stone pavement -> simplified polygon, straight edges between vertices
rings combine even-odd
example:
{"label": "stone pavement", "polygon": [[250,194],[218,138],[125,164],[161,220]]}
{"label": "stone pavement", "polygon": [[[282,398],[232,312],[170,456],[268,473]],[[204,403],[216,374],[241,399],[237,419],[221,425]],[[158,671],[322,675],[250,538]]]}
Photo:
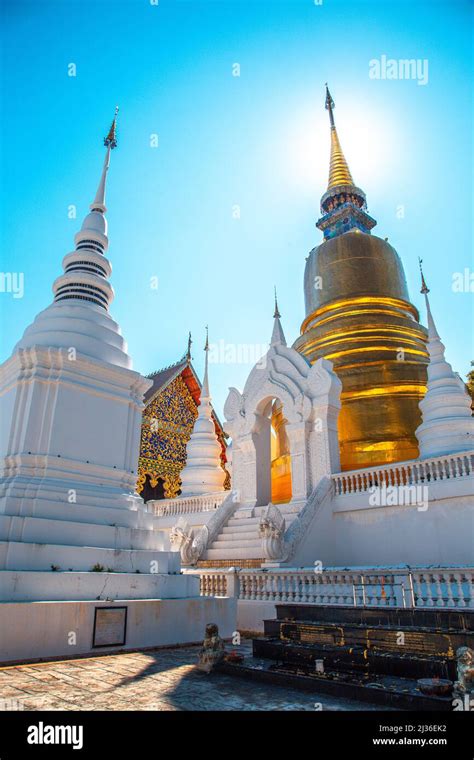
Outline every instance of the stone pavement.
{"label": "stone pavement", "polygon": [[[223,711],[314,711],[320,702],[323,710],[372,710],[381,709],[374,706],[325,695],[320,696],[280,686],[265,684],[217,673],[206,675],[194,669],[199,646],[187,647],[108,655],[98,657],[24,665],[0,667],[0,710],[92,710]],[[250,653],[250,642],[245,642],[240,649],[246,654]]]}

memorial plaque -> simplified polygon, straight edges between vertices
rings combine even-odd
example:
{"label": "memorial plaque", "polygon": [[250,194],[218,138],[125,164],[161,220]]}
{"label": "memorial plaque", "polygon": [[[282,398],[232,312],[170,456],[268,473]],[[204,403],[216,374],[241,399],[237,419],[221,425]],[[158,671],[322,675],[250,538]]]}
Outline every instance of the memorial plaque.
{"label": "memorial plaque", "polygon": [[127,607],[96,607],[95,612],[93,638],[93,647],[117,646],[124,645],[126,640]]}

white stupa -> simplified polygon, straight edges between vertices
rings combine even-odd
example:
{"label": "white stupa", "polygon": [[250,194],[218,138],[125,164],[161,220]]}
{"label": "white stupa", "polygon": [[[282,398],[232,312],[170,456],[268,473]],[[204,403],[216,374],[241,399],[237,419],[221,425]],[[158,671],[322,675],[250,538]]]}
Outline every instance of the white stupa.
{"label": "white stupa", "polygon": [[153,517],[145,512],[143,501],[135,492],[143,397],[151,382],[134,370],[119,328],[108,312],[114,293],[108,281],[112,268],[105,254],[108,247],[105,194],[111,151],[116,145],[116,115],[105,141],[106,153],[98,191],[79,232],[75,236],[76,249],[63,258],[64,273],[53,284],[54,301],[36,317],[14,349],[10,358],[0,367],[1,434],[0,439],[0,601],[93,599],[103,585],[93,567],[115,571],[107,585],[109,595],[127,598],[131,584],[126,572],[142,572],[133,594],[144,597],[157,593],[155,578],[146,577],[154,558],[166,574],[168,562],[161,533],[153,531]]}
{"label": "white stupa", "polygon": [[445,360],[445,348],[437,331],[431,312],[428,296],[429,290],[421,271],[422,283],[421,292],[425,297],[428,327],[428,349],[430,360],[427,371],[428,375],[427,391],[420,403],[423,421],[416,431],[420,452],[420,458],[426,458],[464,451],[471,451],[474,447],[474,419],[471,415],[471,399],[461,378],[453,371],[451,365]]}
{"label": "white stupa", "polygon": [[112,267],[105,256],[108,246],[105,199],[106,180],[111,151],[116,145],[116,118],[105,140],[106,154],[98,191],[75,241],[77,247],[63,259],[64,272],[53,284],[54,302],[37,316],[0,369],[0,624],[0,662],[90,652],[98,646],[131,648],[200,640],[207,620],[226,620],[227,635],[235,628],[235,614],[229,606],[202,603],[198,578],[180,574],[180,555],[168,551],[167,533],[155,529],[155,519],[135,492],[144,394],[152,382],[133,370],[120,329],[108,312],[114,293],[108,281]]}
{"label": "white stupa", "polygon": [[223,491],[225,475],[221,465],[221,447],[216,434],[215,426],[212,416],[212,409],[208,375],[208,358],[209,348],[208,337],[206,334],[205,355],[205,369],[198,413],[193,430],[186,449],[187,457],[185,466],[181,474],[181,496],[208,494]]}

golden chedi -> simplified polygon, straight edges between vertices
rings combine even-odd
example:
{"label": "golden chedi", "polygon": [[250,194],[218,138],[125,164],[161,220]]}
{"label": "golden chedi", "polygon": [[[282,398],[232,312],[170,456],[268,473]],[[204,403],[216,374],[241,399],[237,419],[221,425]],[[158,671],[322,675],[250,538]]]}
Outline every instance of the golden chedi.
{"label": "golden chedi", "polygon": [[341,466],[344,471],[411,459],[419,457],[415,430],[421,422],[419,403],[426,390],[426,370],[429,356],[426,348],[427,330],[419,324],[419,311],[410,303],[402,263],[395,249],[385,241],[370,233],[377,222],[367,214],[365,194],[354,183],[339,142],[333,115],[334,103],[326,87],[326,107],[329,112],[331,132],[331,156],[328,188],[321,200],[322,216],[315,225],[325,234],[323,243],[311,251],[307,259],[304,281],[306,316],[294,347],[312,362],[321,357],[331,360],[343,384],[339,431]]}

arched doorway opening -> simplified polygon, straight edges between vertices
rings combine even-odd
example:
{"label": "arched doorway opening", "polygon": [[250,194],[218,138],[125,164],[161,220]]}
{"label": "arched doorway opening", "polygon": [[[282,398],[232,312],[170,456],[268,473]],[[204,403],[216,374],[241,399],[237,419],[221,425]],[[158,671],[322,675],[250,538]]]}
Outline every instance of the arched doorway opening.
{"label": "arched doorway opening", "polygon": [[287,503],[292,499],[291,460],[289,439],[286,428],[287,421],[284,416],[282,403],[277,399],[274,399],[272,404],[271,423],[270,431],[271,435],[271,450],[270,454],[271,462],[271,500],[273,504]]}
{"label": "arched doorway opening", "polygon": [[164,482],[162,478],[157,478],[157,483],[154,487],[151,484],[150,474],[147,474],[143,489],[140,494],[145,502],[152,500],[165,499],[164,486]]}
{"label": "arched doorway opening", "polygon": [[288,503],[292,497],[291,459],[289,439],[286,428],[287,424],[282,403],[278,398],[270,398],[263,403],[257,417],[257,425],[253,434],[256,456],[257,506],[263,506],[269,503],[278,504]]}

